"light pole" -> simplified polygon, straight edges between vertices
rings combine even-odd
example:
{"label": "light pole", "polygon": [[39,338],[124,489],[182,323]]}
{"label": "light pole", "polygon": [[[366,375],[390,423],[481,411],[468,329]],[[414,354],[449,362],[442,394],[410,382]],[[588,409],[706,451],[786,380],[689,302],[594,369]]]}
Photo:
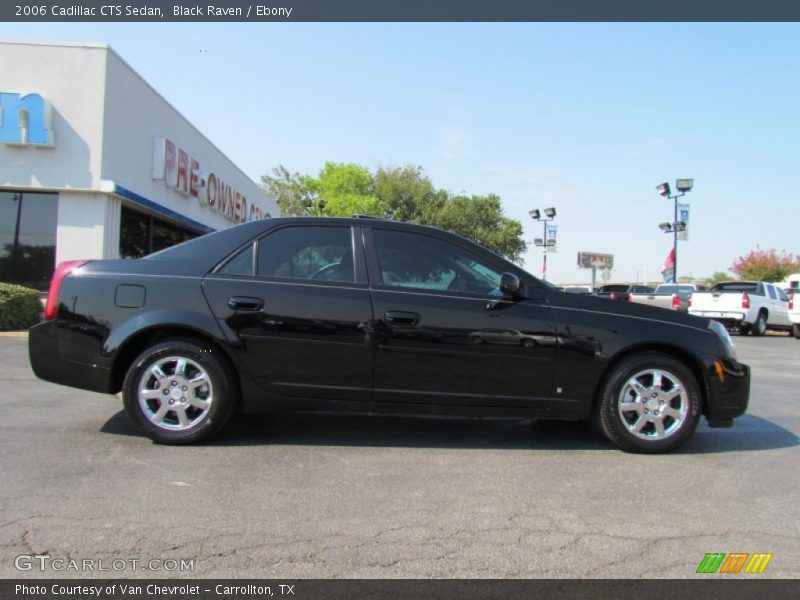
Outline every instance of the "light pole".
{"label": "light pole", "polygon": [[536,243],[534,244],[543,246],[543,274],[542,278],[546,281],[547,258],[547,244],[548,240],[547,233],[547,223],[553,221],[556,215],[556,209],[553,207],[544,209],[544,217],[538,209],[529,211],[530,218],[543,222],[543,237],[540,244]]}
{"label": "light pole", "polygon": [[686,221],[678,221],[678,198],[685,196],[693,187],[693,179],[676,179],[676,187],[679,194],[672,194],[669,183],[663,183],[657,186],[656,189],[660,195],[674,201],[674,218],[672,223],[666,222],[659,224],[659,228],[665,233],[673,233],[673,282],[678,283],[678,272],[677,268],[678,260],[677,247],[678,237],[678,233],[686,230]]}

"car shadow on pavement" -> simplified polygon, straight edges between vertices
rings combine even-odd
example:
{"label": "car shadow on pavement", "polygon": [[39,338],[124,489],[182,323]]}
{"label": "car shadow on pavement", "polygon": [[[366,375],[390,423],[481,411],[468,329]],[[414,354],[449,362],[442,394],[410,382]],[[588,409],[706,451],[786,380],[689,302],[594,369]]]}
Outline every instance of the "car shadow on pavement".
{"label": "car shadow on pavement", "polygon": [[[421,418],[314,414],[257,414],[238,418],[219,436],[203,445],[216,446],[296,445],[434,448],[524,450],[613,450],[617,449],[587,422],[508,419]],[[793,433],[767,420],[751,415],[745,415],[737,419],[732,429],[711,429],[702,421],[694,436],[676,452],[684,454],[698,454],[779,449],[797,446],[800,441]],[[100,432],[117,435],[140,436],[121,410],[110,418],[101,428]]]}

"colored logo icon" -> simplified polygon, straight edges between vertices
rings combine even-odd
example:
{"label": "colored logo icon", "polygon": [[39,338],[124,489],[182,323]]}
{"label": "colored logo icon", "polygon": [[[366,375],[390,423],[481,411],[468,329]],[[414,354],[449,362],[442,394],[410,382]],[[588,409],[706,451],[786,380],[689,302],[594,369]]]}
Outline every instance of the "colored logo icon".
{"label": "colored logo icon", "polygon": [[774,555],[770,553],[706,553],[704,557],[697,568],[696,572],[704,574],[737,574],[741,573],[750,574],[763,573]]}

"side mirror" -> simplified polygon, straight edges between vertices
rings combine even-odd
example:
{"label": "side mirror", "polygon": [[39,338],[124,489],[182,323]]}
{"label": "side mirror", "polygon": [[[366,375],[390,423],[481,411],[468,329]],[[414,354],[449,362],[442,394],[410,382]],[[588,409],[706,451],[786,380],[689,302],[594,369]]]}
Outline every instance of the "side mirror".
{"label": "side mirror", "polygon": [[519,278],[514,274],[507,272],[502,272],[499,289],[503,293],[504,297],[514,299],[518,298],[521,286]]}

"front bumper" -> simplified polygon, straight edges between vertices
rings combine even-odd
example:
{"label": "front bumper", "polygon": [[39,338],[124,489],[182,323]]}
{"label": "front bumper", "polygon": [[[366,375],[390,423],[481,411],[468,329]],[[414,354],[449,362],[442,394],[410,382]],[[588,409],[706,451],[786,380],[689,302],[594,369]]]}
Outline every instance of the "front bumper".
{"label": "front bumper", "polygon": [[112,393],[111,379],[112,373],[110,368],[66,359],[59,353],[58,328],[56,320],[39,323],[30,329],[28,345],[30,363],[35,375],[41,379],[63,385],[103,393]]}
{"label": "front bumper", "polygon": [[704,411],[710,426],[723,427],[730,426],[732,419],[744,414],[748,405],[750,390],[750,370],[749,366],[729,358],[715,357],[706,361],[708,388],[707,401]]}

